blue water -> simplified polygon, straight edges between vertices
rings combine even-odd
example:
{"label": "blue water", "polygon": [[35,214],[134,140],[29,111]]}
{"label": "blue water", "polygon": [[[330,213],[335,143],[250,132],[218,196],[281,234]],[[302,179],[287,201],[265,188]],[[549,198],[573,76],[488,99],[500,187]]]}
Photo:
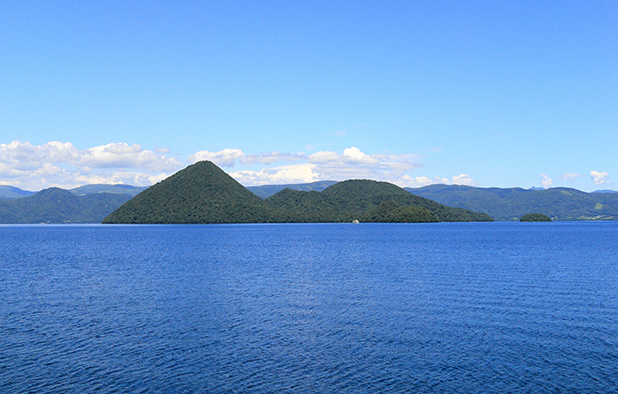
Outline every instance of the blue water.
{"label": "blue water", "polygon": [[8,393],[135,393],[270,392],[361,393],[388,392],[441,393],[618,393],[618,223],[357,224],[152,226],[0,226],[0,391]]}

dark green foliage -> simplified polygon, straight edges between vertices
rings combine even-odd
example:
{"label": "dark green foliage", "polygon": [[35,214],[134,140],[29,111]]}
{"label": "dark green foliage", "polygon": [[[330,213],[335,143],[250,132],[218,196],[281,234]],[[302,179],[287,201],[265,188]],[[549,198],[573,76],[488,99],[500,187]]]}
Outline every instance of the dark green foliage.
{"label": "dark green foliage", "polygon": [[317,181],[317,182],[298,184],[271,185],[253,186],[247,187],[247,189],[261,198],[264,199],[268,198],[274,195],[287,188],[298,191],[315,191],[319,192],[336,183],[336,181]]}
{"label": "dark green foliage", "polygon": [[327,222],[338,222],[338,212],[323,196],[321,192],[313,191],[306,192],[287,189],[285,189],[270,197],[264,201],[266,205],[271,207],[280,213],[277,221],[286,222],[304,222],[308,223]]}
{"label": "dark green foliage", "polygon": [[394,211],[401,209],[400,205],[393,201],[390,200],[379,204],[368,212],[363,215],[359,220],[363,222],[389,222],[388,218],[390,214]]}
{"label": "dark green foliage", "polygon": [[386,219],[387,222],[400,223],[409,223],[432,222],[436,222],[440,221],[431,212],[426,209],[418,207],[402,207],[389,213]]}
{"label": "dark green foliage", "polygon": [[327,200],[333,205],[336,210],[342,212],[341,221],[347,221],[356,219],[384,202],[391,201],[401,206],[412,206],[426,209],[431,212],[437,220],[446,222],[457,221],[492,221],[490,216],[462,209],[455,209],[424,198],[412,195],[403,189],[391,183],[368,180],[350,180],[335,184],[322,192]]}
{"label": "dark green foliage", "polygon": [[287,188],[262,201],[211,162],[198,162],[139,194],[105,219],[103,223],[247,223],[284,222],[349,222],[363,218],[382,203],[391,202],[395,204],[380,221],[415,222],[456,221],[491,221],[490,216],[461,209],[453,209],[426,199],[412,195],[399,187],[389,183],[363,180],[356,180],[337,183],[320,192],[312,191],[298,191]]}
{"label": "dark green foliage", "polygon": [[552,220],[551,218],[543,214],[537,213],[532,213],[522,216],[520,219],[521,222],[551,222]]}
{"label": "dark green foliage", "polygon": [[0,201],[0,223],[22,224],[45,223],[100,223],[103,218],[129,200],[131,196],[124,194],[101,193],[84,196],[77,196],[66,190],[55,188],[50,188],[37,193],[32,196],[8,200]]}
{"label": "dark green foliage", "polygon": [[215,165],[207,161],[203,161],[190,166],[174,175],[142,192],[104,219],[103,223],[245,223],[269,222],[278,215],[262,203],[261,199],[249,191]]}
{"label": "dark green foliage", "polygon": [[586,193],[575,189],[563,188],[555,188],[544,190],[532,190],[517,188],[479,188],[455,185],[432,185],[417,189],[405,189],[412,193],[450,206],[464,208],[474,211],[487,213],[496,220],[516,220],[523,215],[532,212],[542,212],[558,220],[618,220],[618,193]]}
{"label": "dark green foliage", "polygon": [[403,207],[392,201],[386,201],[374,208],[363,216],[360,221],[365,222],[411,223],[434,222],[438,222],[438,220],[432,212],[424,208],[407,206]]}

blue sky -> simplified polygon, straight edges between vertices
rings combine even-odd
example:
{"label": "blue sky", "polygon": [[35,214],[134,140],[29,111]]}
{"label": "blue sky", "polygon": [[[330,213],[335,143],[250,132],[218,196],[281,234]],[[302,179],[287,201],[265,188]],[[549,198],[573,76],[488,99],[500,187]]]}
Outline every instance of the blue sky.
{"label": "blue sky", "polygon": [[51,186],[71,187],[89,183],[152,184],[200,159],[212,160],[245,185],[368,178],[414,187],[435,183],[455,183],[489,187],[573,187],[583,190],[618,189],[618,4],[614,1],[418,2],[414,1],[242,2],[40,2],[8,0],[0,8],[0,183],[35,190]]}

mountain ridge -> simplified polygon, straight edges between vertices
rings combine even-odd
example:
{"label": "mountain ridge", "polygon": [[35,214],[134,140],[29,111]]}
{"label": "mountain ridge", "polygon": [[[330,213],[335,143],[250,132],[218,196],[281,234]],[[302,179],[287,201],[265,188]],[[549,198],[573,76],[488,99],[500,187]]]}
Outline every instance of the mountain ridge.
{"label": "mountain ridge", "polygon": [[[483,188],[460,185],[442,185],[425,186],[421,188],[403,188],[409,193],[430,199],[455,208],[462,208],[485,213],[497,220],[516,220],[528,213],[542,211],[556,220],[618,220],[618,192],[611,190],[601,190],[586,192],[571,188],[552,188],[539,190],[519,188]],[[116,200],[112,199],[105,204],[94,203],[103,210],[99,213],[90,210],[90,216],[65,212],[65,216],[56,218],[49,223],[98,223],[110,213],[134,196],[148,188],[139,186],[97,184],[82,186],[67,190],[72,194],[81,197],[92,194],[99,194],[101,200],[110,199],[110,193],[122,196]],[[27,208],[28,204],[16,203],[20,207],[8,209],[4,203],[8,201],[17,201],[44,191],[36,192],[23,190],[12,186],[0,185],[0,223],[25,223],[24,217],[28,218],[28,223],[48,223],[49,214],[39,210],[34,206]],[[320,192],[337,183],[336,181],[318,181],[301,184],[267,185],[245,187],[252,193],[265,200],[286,189],[298,191],[309,191]],[[318,202],[314,195],[302,197],[309,204],[324,204],[324,201]],[[75,205],[76,209],[83,211],[88,208]],[[41,216],[31,215],[29,211],[38,212]],[[11,213],[17,209],[21,213],[17,216]],[[560,193],[560,198],[555,197],[555,193]],[[109,206],[116,207],[109,211]],[[271,207],[267,214],[272,214]],[[384,217],[379,215],[374,218]]]}
{"label": "mountain ridge", "polygon": [[0,223],[4,224],[73,223],[100,223],[105,217],[132,197],[126,194],[102,193],[78,196],[66,190],[58,188],[48,188],[27,197],[4,200],[0,201]]}
{"label": "mountain ridge", "polygon": [[519,188],[482,188],[460,185],[448,185],[440,184],[427,186],[420,188],[406,188],[410,193],[427,198],[450,206],[463,208],[485,213],[500,221],[518,220],[521,216],[533,212],[543,213],[555,220],[618,220],[618,193],[587,193],[577,189],[560,187],[541,190],[534,190]]}

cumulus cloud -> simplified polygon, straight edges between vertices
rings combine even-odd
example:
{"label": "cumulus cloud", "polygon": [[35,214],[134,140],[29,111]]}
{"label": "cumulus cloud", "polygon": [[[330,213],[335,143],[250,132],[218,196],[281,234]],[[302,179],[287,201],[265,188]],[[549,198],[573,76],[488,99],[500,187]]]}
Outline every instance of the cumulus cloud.
{"label": "cumulus cloud", "polygon": [[476,182],[467,174],[461,174],[452,178],[452,183],[456,185],[476,186]]}
{"label": "cumulus cloud", "polygon": [[281,161],[286,161],[293,162],[301,160],[306,160],[306,156],[298,154],[281,153],[277,151],[273,151],[275,152],[256,154],[246,155],[240,158],[240,162],[243,163],[254,164],[252,163],[272,164]]}
{"label": "cumulus cloud", "polygon": [[310,163],[321,164],[327,163],[338,160],[339,156],[336,152],[320,151],[318,152],[313,154],[308,157],[308,160]]}
{"label": "cumulus cloud", "polygon": [[398,183],[401,187],[408,187],[417,188],[426,186],[434,184],[448,184],[450,183],[449,179],[445,178],[436,177],[432,179],[423,176],[419,177],[412,177],[405,174],[402,178],[402,182]]}
{"label": "cumulus cloud", "polygon": [[201,161],[207,160],[212,162],[216,164],[221,167],[227,167],[225,168],[233,167],[238,159],[245,155],[242,151],[238,149],[226,149],[216,152],[212,152],[204,150],[191,155],[188,158],[189,162],[194,163]]}
{"label": "cumulus cloud", "polygon": [[542,184],[543,188],[547,188],[546,189],[552,186],[553,182],[553,181],[549,176],[545,174],[541,174],[541,176],[543,179]]}
{"label": "cumulus cloud", "polygon": [[[276,163],[285,162],[301,163],[289,166],[284,166],[256,171],[245,170],[232,172],[233,176],[243,184],[248,185],[275,183],[282,181],[289,183],[295,182],[308,182],[320,179],[325,180],[341,180],[355,178],[361,178],[390,181],[395,183],[409,185],[417,185],[420,183],[405,173],[421,166],[416,162],[418,156],[409,154],[399,155],[376,154],[372,155],[366,154],[356,147],[349,147],[341,153],[329,151],[319,151],[308,156],[303,154],[293,153],[283,153],[278,151],[256,154],[246,154],[238,149],[225,149],[217,152],[201,151],[189,156],[189,162],[193,163],[203,160],[209,160],[222,167],[227,168],[234,167],[237,163],[249,165],[260,164],[271,165]],[[424,184],[424,180],[419,181]]]}
{"label": "cumulus cloud", "polygon": [[572,181],[576,179],[577,178],[582,176],[582,174],[576,173],[563,173],[556,179],[559,181]]}
{"label": "cumulus cloud", "polygon": [[370,165],[374,165],[378,163],[378,160],[362,152],[356,147],[352,147],[344,150],[343,153],[343,158],[345,162],[351,164]]}
{"label": "cumulus cloud", "polygon": [[317,152],[307,157],[307,161],[312,164],[316,164],[315,171],[320,174],[320,179],[341,180],[355,178],[359,178],[389,181],[400,184],[404,183],[404,176],[406,172],[421,166],[416,161],[417,155],[393,155],[379,154],[369,155],[355,147],[351,147],[344,150],[342,154],[328,151],[323,151]]}
{"label": "cumulus cloud", "polygon": [[590,174],[591,178],[595,185],[609,184],[608,176],[609,178],[609,174],[606,172],[590,171]]}
{"label": "cumulus cloud", "polygon": [[35,190],[53,186],[69,188],[89,183],[130,183],[136,185],[145,185],[168,176],[183,167],[182,163],[174,158],[169,158],[159,153],[143,149],[137,144],[115,143],[84,149],[78,149],[71,143],[53,141],[38,145],[34,145],[28,142],[14,141],[8,144],[0,144],[0,182],[31,190]]}
{"label": "cumulus cloud", "polygon": [[[433,179],[422,177],[412,177],[409,172],[421,166],[417,161],[419,156],[411,154],[390,155],[386,154],[366,154],[356,147],[349,147],[341,153],[329,151],[320,151],[307,156],[296,154],[285,154],[278,152],[256,155],[247,155],[240,157],[239,162],[244,163],[257,163],[268,164],[283,161],[305,161],[306,163],[295,164],[256,171],[237,171],[229,174],[246,186],[266,184],[285,183],[300,183],[324,180],[368,179],[392,182],[401,186],[418,187],[436,183],[449,183],[448,179],[437,177]],[[461,177],[461,182],[471,182],[471,179],[465,179]]]}
{"label": "cumulus cloud", "polygon": [[228,174],[241,183],[245,185],[280,184],[284,184],[305,183],[319,180],[319,174],[315,172],[316,164],[305,163],[296,165],[283,166],[270,169],[263,169],[259,171],[239,171]]}
{"label": "cumulus cloud", "polygon": [[[8,144],[0,144],[0,184],[8,184],[30,190],[38,190],[52,186],[68,188],[95,183],[116,184],[150,185],[164,179],[186,166],[175,158],[165,156],[171,151],[167,148],[145,150],[139,144],[114,143],[83,149],[76,148],[72,143],[53,141],[38,145],[15,141]],[[419,187],[437,183],[474,185],[472,178],[464,173],[452,178],[413,176],[412,172],[421,166],[418,155],[410,154],[368,154],[355,147],[349,147],[340,152],[319,151],[312,154],[272,152],[246,155],[241,149],[225,149],[217,152],[204,150],[197,152],[187,157],[189,164],[207,159],[224,168],[230,168],[238,164],[244,166],[242,169],[229,174],[246,186],[268,184],[300,183],[324,180],[368,179],[391,182],[403,187]],[[281,162],[293,163],[288,165],[269,166]]]}

